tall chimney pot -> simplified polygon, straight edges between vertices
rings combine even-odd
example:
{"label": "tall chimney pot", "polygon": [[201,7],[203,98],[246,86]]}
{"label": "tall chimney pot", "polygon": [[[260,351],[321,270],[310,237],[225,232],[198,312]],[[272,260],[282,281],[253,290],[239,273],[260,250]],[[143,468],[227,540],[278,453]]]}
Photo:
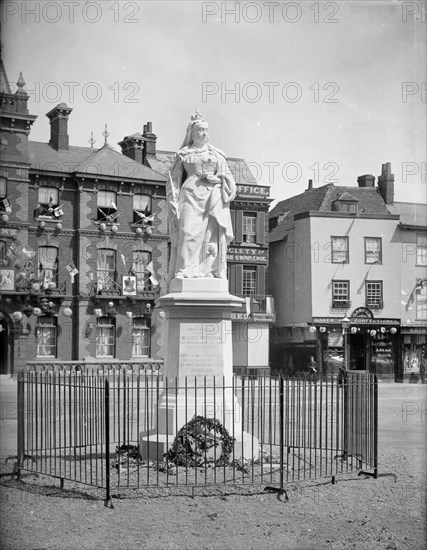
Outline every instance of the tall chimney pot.
{"label": "tall chimney pot", "polygon": [[45,115],[50,119],[50,139],[49,143],[55,150],[69,150],[68,122],[68,119],[70,114],[73,109],[68,107],[66,103],[60,103]]}

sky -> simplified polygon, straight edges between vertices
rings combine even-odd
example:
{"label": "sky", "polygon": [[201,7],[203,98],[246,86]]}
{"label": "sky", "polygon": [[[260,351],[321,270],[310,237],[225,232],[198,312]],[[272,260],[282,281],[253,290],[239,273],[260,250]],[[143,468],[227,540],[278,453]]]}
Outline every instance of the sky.
{"label": "sky", "polygon": [[221,2],[183,1],[23,1],[7,0],[2,2],[2,56],[13,91],[21,70],[30,96],[29,112],[38,116],[31,130],[30,140],[48,142],[50,124],[45,114],[62,101],[73,109],[69,121],[70,145],[88,146],[92,131],[96,149],[104,144],[103,131],[107,123],[109,145],[120,151],[118,144],[125,136],[141,131],[149,120],[157,137],[158,150],[179,150],[190,117],[197,107],[209,123],[211,142],[231,157],[245,158],[259,185],[269,185],[273,203],[305,191],[311,178],[315,187],[330,183],[347,186],[357,185],[357,177],[364,174],[380,175],[382,164],[390,161],[395,178],[395,201],[426,202],[426,3],[388,0],[378,1]]}

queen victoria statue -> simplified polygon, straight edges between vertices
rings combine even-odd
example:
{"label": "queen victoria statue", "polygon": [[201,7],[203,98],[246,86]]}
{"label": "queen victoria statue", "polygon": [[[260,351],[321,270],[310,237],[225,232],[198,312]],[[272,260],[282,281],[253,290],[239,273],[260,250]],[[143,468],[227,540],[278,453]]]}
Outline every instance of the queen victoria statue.
{"label": "queen victoria statue", "polygon": [[202,115],[197,110],[188,124],[185,138],[181,148],[177,153],[168,176],[168,188],[169,228],[171,236],[171,253],[169,274],[168,279],[199,278],[210,277],[226,279],[227,275],[226,253],[228,244],[233,240],[233,233],[229,206],[236,193],[236,184],[227,164],[224,153],[210,144],[208,126]]}

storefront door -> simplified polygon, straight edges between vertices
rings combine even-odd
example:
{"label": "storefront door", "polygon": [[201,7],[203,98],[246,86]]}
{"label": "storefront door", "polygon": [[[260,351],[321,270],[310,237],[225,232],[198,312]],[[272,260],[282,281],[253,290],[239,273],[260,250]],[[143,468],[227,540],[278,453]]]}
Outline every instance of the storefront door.
{"label": "storefront door", "polygon": [[366,370],[367,365],[366,350],[366,337],[364,333],[360,332],[354,334],[351,333],[347,336],[349,337],[349,341],[350,361],[349,366],[350,370]]}

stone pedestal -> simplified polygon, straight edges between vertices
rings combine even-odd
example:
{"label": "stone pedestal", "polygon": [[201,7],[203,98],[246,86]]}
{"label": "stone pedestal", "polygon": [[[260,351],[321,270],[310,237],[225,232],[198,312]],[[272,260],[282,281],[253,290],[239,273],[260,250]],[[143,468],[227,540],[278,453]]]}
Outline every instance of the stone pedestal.
{"label": "stone pedestal", "polygon": [[167,314],[167,342],[164,369],[164,385],[155,420],[156,428],[149,433],[142,433],[140,439],[140,451],[143,458],[159,460],[171,445],[177,432],[196,415],[218,419],[236,440],[233,457],[250,459],[258,455],[258,440],[242,430],[242,416],[239,404],[233,390],[232,339],[231,311],[242,303],[242,299],[228,293],[228,281],[214,278],[201,279],[175,279],[171,282],[169,294],[158,299],[158,304]]}

